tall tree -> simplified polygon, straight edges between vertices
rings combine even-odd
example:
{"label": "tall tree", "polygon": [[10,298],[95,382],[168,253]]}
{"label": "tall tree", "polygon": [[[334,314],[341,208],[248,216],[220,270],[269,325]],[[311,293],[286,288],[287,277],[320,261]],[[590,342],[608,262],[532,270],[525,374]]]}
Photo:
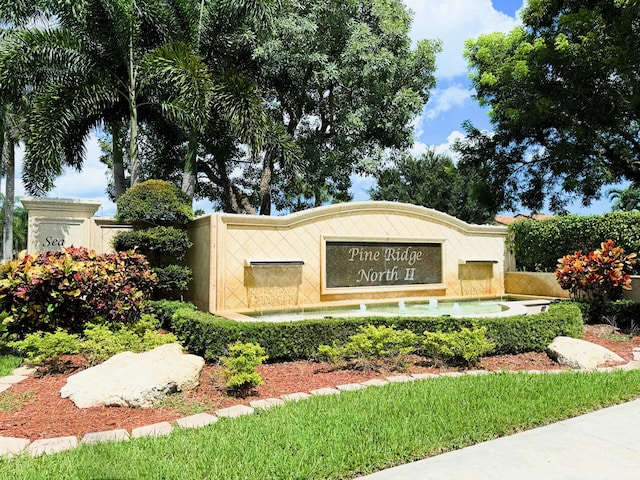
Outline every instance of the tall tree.
{"label": "tall tree", "polygon": [[472,70],[472,81],[479,104],[490,107],[489,112],[494,132],[483,132],[466,123],[467,137],[459,146],[464,161],[484,171],[503,207],[511,207],[518,202],[533,210],[540,210],[548,200],[551,210],[562,211],[570,200],[579,199],[586,205],[599,196],[602,187],[623,180],[640,181],[640,28],[637,20],[640,15],[640,3],[633,1],[607,0],[530,0],[522,15],[523,25],[506,34],[496,33],[481,36],[467,43],[465,53]]}
{"label": "tall tree", "polygon": [[375,175],[377,183],[370,191],[371,199],[393,201],[425,206],[451,215],[470,223],[483,224],[492,220],[497,212],[486,208],[478,199],[482,184],[475,172],[459,169],[448,156],[429,151],[416,158],[408,154],[402,154],[389,165],[380,169]]}
{"label": "tall tree", "polygon": [[[61,0],[40,1],[44,10],[50,15],[43,28],[24,23],[34,12],[18,10],[23,15],[22,28],[14,28],[0,45],[0,93],[10,83],[17,79],[32,88],[33,108],[29,115],[30,130],[25,141],[24,185],[31,193],[40,194],[52,188],[54,179],[60,174],[64,165],[82,168],[84,141],[92,130],[104,122],[114,132],[123,121],[129,126],[129,142],[128,155],[132,185],[140,181],[140,165],[137,140],[138,124],[143,119],[156,117],[160,112],[172,121],[196,124],[207,114],[208,95],[212,88],[207,68],[199,57],[187,43],[189,26],[195,23],[193,1],[183,0],[83,0],[72,2]],[[11,5],[0,4],[0,20],[15,19],[17,12]],[[115,155],[113,163],[119,190],[121,185],[121,157]]]}
{"label": "tall tree", "polygon": [[[409,147],[413,141],[412,121],[421,111],[434,84],[435,54],[439,47],[437,42],[421,41],[412,49],[408,33],[412,16],[400,0],[345,0],[311,1],[288,0],[273,35],[260,44],[255,55],[260,65],[260,77],[272,118],[294,137],[302,152],[303,161],[297,170],[283,168],[279,150],[266,151],[263,158],[259,196],[260,212],[269,214],[272,200],[279,209],[294,209],[321,204],[328,199],[349,200],[350,174],[363,171],[382,157],[386,149]],[[272,198],[272,188],[278,193]]]}

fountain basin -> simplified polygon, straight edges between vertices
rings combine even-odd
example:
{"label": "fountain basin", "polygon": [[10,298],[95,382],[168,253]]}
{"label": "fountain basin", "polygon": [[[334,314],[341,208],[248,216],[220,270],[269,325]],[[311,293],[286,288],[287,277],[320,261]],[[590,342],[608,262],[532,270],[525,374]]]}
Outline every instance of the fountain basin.
{"label": "fountain basin", "polygon": [[544,310],[551,300],[547,299],[526,299],[515,297],[497,297],[478,299],[432,299],[416,300],[402,299],[393,301],[375,302],[362,302],[355,304],[349,304],[303,307],[295,309],[286,309],[238,312],[219,312],[218,315],[241,321],[249,321],[280,322],[337,317],[373,317],[377,316],[396,317],[431,317],[444,316],[477,318],[491,316],[506,316],[539,312]]}

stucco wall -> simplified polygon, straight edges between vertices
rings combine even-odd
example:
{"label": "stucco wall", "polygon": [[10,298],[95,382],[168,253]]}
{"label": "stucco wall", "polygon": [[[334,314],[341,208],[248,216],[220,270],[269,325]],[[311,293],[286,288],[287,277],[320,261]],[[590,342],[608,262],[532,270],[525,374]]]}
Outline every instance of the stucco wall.
{"label": "stucco wall", "polygon": [[[189,263],[194,272],[194,288],[191,300],[201,308],[215,311],[248,309],[249,295],[245,270],[248,260],[290,260],[301,261],[301,279],[296,291],[298,305],[311,305],[329,301],[369,298],[397,298],[425,296],[501,295],[504,291],[504,273],[506,227],[497,226],[479,226],[467,224],[448,215],[427,208],[389,202],[358,202],[323,207],[280,217],[216,214],[198,219],[188,228],[195,245],[189,255]],[[372,288],[327,289],[323,286],[325,261],[324,248],[325,242],[333,239],[374,240],[394,242],[431,241],[442,244],[443,268],[443,282],[437,285]]]}

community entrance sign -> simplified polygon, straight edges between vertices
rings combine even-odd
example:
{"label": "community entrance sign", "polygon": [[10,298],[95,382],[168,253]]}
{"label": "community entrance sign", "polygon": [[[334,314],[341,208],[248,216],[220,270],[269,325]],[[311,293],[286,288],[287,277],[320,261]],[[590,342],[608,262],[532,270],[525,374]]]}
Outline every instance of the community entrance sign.
{"label": "community entrance sign", "polygon": [[330,288],[391,286],[402,285],[429,285],[442,283],[442,243],[429,242],[382,241],[326,241],[326,287]]}

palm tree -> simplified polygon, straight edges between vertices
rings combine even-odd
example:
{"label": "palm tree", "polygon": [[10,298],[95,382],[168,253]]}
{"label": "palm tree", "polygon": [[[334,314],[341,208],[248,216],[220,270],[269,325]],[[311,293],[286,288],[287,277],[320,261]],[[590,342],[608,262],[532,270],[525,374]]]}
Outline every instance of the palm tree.
{"label": "palm tree", "polygon": [[[33,105],[28,117],[30,126],[25,143],[24,185],[30,193],[41,194],[51,189],[54,181],[65,165],[80,169],[82,165],[85,140],[94,128],[105,125],[114,133],[119,124],[125,122],[129,125],[129,144],[128,153],[132,186],[140,180],[140,165],[137,140],[139,121],[162,114],[174,121],[197,125],[207,115],[211,81],[206,66],[185,40],[189,39],[183,26],[195,22],[191,0],[85,0],[77,2],[51,0],[40,2],[51,15],[46,28],[14,27],[0,44],[0,94],[15,80],[30,87]],[[122,183],[122,157],[115,155],[113,159],[115,183],[120,190]],[[10,6],[8,12],[0,11],[0,21],[6,21],[17,16]],[[114,138],[114,152],[119,151],[118,138]],[[171,88],[163,90],[162,84]]]}

